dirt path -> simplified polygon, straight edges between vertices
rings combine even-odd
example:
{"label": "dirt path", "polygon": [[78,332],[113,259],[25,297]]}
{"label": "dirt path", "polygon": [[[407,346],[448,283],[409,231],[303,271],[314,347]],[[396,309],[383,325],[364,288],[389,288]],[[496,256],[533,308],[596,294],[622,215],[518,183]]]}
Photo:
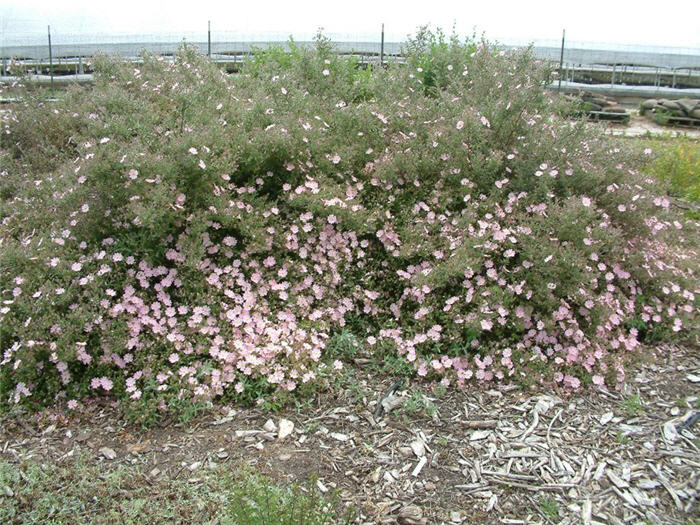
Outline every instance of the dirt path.
{"label": "dirt path", "polygon": [[223,407],[186,425],[171,424],[146,431],[120,422],[112,408],[94,407],[77,419],[65,421],[24,417],[6,420],[0,431],[0,458],[12,462],[33,461],[66,464],[80,454],[108,469],[121,464],[137,469],[150,479],[187,479],[195,483],[206,470],[222,464],[233,469],[246,465],[279,481],[303,481],[317,477],[318,490],[338,489],[344,503],[360,510],[361,523],[564,523],[568,524],[693,523],[700,517],[697,502],[700,480],[699,425],[691,426],[690,419],[699,412],[700,364],[697,349],[656,348],[632,375],[624,392],[579,394],[567,397],[556,393],[527,393],[507,387],[460,392],[431,393],[425,384],[406,384],[395,395],[395,407],[375,420],[376,403],[392,379],[379,380],[359,366],[347,377],[344,390],[320,396],[310,404],[275,415],[260,410]]}

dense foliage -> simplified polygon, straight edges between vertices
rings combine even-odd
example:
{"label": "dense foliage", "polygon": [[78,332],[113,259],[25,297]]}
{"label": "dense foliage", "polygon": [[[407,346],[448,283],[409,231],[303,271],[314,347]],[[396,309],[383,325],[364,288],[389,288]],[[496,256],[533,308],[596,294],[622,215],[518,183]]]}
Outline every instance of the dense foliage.
{"label": "dense foliage", "polygon": [[553,382],[573,389],[588,384],[615,388],[624,378],[623,360],[646,338],[686,334],[695,311],[696,262],[691,225],[672,215],[654,180],[635,171],[635,161],[596,131],[558,117],[563,113],[543,88],[550,72],[526,51],[504,52],[485,43],[464,43],[422,31],[410,41],[408,66],[364,71],[336,53],[321,35],[314,49],[262,50],[243,75],[228,76],[187,47],[172,61],[148,55],[139,66],[101,59],[94,88],[70,90],[54,105],[29,101],[4,118],[0,262],[0,403],[45,403],[61,398],[73,409],[83,397],[106,392],[163,410],[187,399],[204,400],[224,396],[247,401],[274,390],[293,391],[344,365],[325,356],[349,336],[359,342],[360,352],[398,357],[418,374],[461,386],[471,381]]}
{"label": "dense foliage", "polygon": [[669,185],[669,191],[672,196],[684,199],[687,205],[686,215],[695,219],[700,218],[700,212],[698,208],[700,204],[700,145],[697,140],[678,138],[671,143],[664,145],[650,141],[647,150],[656,151],[654,157],[646,167],[646,171],[652,174]]}

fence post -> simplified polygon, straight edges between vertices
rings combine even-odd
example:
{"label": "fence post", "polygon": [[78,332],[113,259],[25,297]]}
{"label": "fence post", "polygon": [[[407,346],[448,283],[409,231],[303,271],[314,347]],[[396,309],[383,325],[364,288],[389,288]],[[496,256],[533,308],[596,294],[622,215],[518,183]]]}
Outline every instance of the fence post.
{"label": "fence post", "polygon": [[54,83],[53,67],[52,52],[51,36],[50,29],[50,24],[48,27],[48,37],[49,59],[49,63],[50,81],[51,91],[53,95]]}
{"label": "fence post", "polygon": [[613,67],[611,81],[611,87],[613,87],[615,83],[616,77],[616,64],[614,64]]}
{"label": "fence post", "polygon": [[381,34],[380,55],[380,67],[384,67],[384,23],[382,23]]}
{"label": "fence post", "polygon": [[565,45],[565,29],[563,29],[562,35],[562,39],[560,57],[559,71],[558,86],[558,92],[562,91],[561,90],[561,86],[563,70],[564,47]]}
{"label": "fence post", "polygon": [[208,21],[208,48],[207,46],[208,51],[207,53],[209,58],[211,59],[211,21]]}

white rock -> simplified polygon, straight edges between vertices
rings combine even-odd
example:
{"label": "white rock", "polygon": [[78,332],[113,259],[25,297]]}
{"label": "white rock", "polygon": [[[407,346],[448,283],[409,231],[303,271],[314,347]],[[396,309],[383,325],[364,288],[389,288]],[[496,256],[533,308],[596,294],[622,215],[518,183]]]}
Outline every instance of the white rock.
{"label": "white rock", "polygon": [[349,435],[341,433],[333,432],[329,434],[332,438],[342,442],[345,442],[351,439]]}
{"label": "white rock", "polygon": [[278,440],[282,440],[289,436],[293,432],[294,428],[294,424],[292,421],[285,419],[280,419],[279,423],[279,427]]}
{"label": "white rock", "polygon": [[268,419],[263,426],[263,429],[268,432],[275,432],[277,431],[277,427],[275,423],[270,419]]}
{"label": "white rock", "polygon": [[700,375],[693,374],[689,374],[686,376],[687,380],[688,380],[693,383],[697,383],[700,382]]}

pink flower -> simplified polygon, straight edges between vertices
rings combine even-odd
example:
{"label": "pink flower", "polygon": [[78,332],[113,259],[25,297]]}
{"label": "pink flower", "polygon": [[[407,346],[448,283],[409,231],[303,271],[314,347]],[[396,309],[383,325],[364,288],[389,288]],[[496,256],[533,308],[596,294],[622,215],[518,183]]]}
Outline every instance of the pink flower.
{"label": "pink flower", "polygon": [[489,128],[490,128],[490,123],[488,119],[484,116],[481,116],[480,120],[483,125]]}
{"label": "pink flower", "polygon": [[584,196],[583,198],[582,196],[582,203],[585,207],[589,207],[591,205],[591,201],[590,198]]}
{"label": "pink flower", "polygon": [[322,73],[324,76],[328,76],[330,73],[328,69],[324,69],[322,72]]}
{"label": "pink flower", "polygon": [[456,129],[459,130],[461,130],[463,128],[464,124],[465,123],[461,120],[459,120],[456,125]]}
{"label": "pink flower", "polygon": [[487,331],[491,330],[493,326],[493,322],[491,320],[487,319],[483,319],[480,323],[483,330]]}
{"label": "pink flower", "polygon": [[74,399],[72,399],[68,401],[67,404],[68,409],[73,410],[77,408],[78,404],[78,402]]}
{"label": "pink flower", "polygon": [[82,268],[82,264],[76,262],[71,265],[71,269],[76,272],[80,271]]}
{"label": "pink flower", "polygon": [[192,155],[196,155],[198,154],[198,150],[196,148],[192,147],[187,151]]}

